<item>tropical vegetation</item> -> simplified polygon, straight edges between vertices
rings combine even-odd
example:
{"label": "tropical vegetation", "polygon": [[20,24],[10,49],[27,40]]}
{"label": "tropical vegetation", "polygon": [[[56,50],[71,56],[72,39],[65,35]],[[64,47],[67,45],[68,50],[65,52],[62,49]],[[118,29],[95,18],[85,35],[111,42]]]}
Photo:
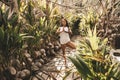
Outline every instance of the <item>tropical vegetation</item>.
{"label": "tropical vegetation", "polygon": [[[59,20],[63,17],[67,18],[69,23],[69,25],[73,32],[72,37],[77,35],[78,36],[79,35],[81,40],[78,41],[77,52],[75,57],[69,57],[69,58],[74,65],[76,70],[75,71],[76,74],[79,79],[88,80],[119,80],[120,78],[119,63],[114,63],[110,55],[110,50],[120,48],[118,44],[119,44],[120,36],[120,1],[118,0],[63,0],[0,0],[0,80],[36,80],[41,79],[39,80],[44,80],[44,77],[40,76],[40,72],[44,72],[42,73],[49,75],[52,79],[56,80],[52,75],[48,73],[41,70],[43,65],[50,61],[53,58],[59,53],[60,49],[60,45],[58,39],[59,39],[58,34],[54,34],[56,33],[56,29],[60,26]],[[72,68],[71,71],[69,72],[72,72]]]}

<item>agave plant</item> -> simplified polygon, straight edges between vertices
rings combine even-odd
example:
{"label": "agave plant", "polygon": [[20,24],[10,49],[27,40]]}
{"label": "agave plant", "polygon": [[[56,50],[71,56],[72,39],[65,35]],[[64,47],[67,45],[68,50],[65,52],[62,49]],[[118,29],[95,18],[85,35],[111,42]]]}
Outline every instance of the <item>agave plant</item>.
{"label": "agave plant", "polygon": [[0,18],[1,16],[0,21],[1,22],[0,25],[1,27],[3,24],[4,28],[7,28],[9,24],[13,26],[14,28],[17,24],[18,20],[18,14],[17,13],[13,13],[10,17],[9,11],[10,9],[5,10],[7,11],[2,10],[2,8],[0,8]]}
{"label": "agave plant", "polygon": [[89,28],[88,33],[87,39],[82,40],[81,39],[80,44],[78,48],[79,54],[76,55],[76,57],[69,57],[72,62],[75,66],[77,70],[80,74],[81,77],[85,80],[110,80],[114,79],[115,80],[119,80],[120,76],[119,75],[120,71],[119,70],[119,63],[113,64],[115,63],[112,63],[111,59],[108,53],[110,48],[107,45],[107,39],[102,40],[95,35],[97,35],[96,33],[96,29],[95,27],[93,33]]}
{"label": "agave plant", "polygon": [[86,36],[87,34],[86,35],[87,29],[88,28],[94,29],[93,28],[95,27],[93,27],[96,23],[98,21],[98,17],[100,16],[96,15],[98,14],[91,11],[93,10],[89,10],[86,14],[82,14],[81,17],[81,21],[79,25],[79,27],[81,35]]}
{"label": "agave plant", "polygon": [[[46,43],[51,42],[51,39],[55,39],[55,33],[57,26],[58,23],[57,22],[59,18],[59,15],[57,18],[57,14],[58,16],[59,14],[57,10],[57,7],[53,8],[50,4],[48,7],[45,7],[46,4],[42,6],[40,5],[36,7],[35,4],[38,4],[36,3],[33,1],[29,1],[25,7],[22,14],[23,15],[22,17],[25,22],[23,22],[24,24],[23,32],[28,33],[30,35],[34,36],[34,39],[30,39],[27,41],[29,48],[36,47],[38,49],[42,48],[41,47],[43,48],[45,44],[48,44]],[[36,12],[39,12],[40,10],[40,14],[41,12],[45,15],[44,16],[41,14],[40,15]],[[35,16],[37,15],[38,17]],[[37,3],[39,4],[41,3]]]}

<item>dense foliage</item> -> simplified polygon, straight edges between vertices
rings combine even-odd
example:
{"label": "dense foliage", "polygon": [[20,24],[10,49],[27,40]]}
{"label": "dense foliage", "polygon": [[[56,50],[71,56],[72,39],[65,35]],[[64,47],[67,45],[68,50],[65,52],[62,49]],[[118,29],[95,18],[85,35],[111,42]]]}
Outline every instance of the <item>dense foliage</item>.
{"label": "dense foliage", "polygon": [[[55,34],[56,30],[60,25],[59,22],[60,18],[64,16],[68,20],[70,28],[72,29],[73,35],[79,35],[82,37],[80,41],[78,41],[79,46],[77,46],[78,48],[78,52],[79,52],[76,57],[69,57],[70,59],[76,67],[77,71],[76,73],[80,72],[79,73],[78,77],[79,76],[86,80],[107,80],[114,79],[116,80],[120,78],[119,73],[120,73],[118,69],[119,64],[114,64],[111,60],[109,53],[112,48],[116,48],[114,42],[116,42],[116,38],[120,36],[120,1],[118,0],[82,0],[60,0],[62,1],[56,0],[0,0],[0,79],[5,80],[15,80],[19,79],[26,80],[32,80],[39,73],[36,71],[40,70],[42,65],[47,63],[51,57],[55,56],[60,49],[60,45],[58,40],[59,38],[57,34]],[[41,80],[43,78],[39,76]]]}

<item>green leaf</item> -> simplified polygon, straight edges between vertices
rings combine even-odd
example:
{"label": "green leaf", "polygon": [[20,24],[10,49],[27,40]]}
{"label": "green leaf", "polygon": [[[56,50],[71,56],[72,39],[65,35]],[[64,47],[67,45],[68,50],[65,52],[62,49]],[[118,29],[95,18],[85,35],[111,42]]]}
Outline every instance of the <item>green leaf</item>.
{"label": "green leaf", "polygon": [[12,26],[16,26],[17,24],[18,19],[18,15],[15,13],[14,13],[9,20],[9,22]]}
{"label": "green leaf", "polygon": [[87,71],[88,76],[92,76],[93,78],[93,75],[90,69],[90,67],[88,67],[86,63],[85,64],[85,60],[84,62],[81,57],[77,55],[76,58],[79,62],[79,64],[80,62],[83,67],[83,69],[86,73]]}
{"label": "green leaf", "polygon": [[4,37],[4,31],[2,27],[0,29],[0,41],[3,41]]}
{"label": "green leaf", "polygon": [[81,57],[78,55],[76,55],[76,58],[69,57],[69,58],[75,66],[80,74],[80,75],[86,79],[89,78],[89,79],[94,78],[94,76],[91,71],[90,68],[91,67],[87,67],[89,66],[84,62],[86,61],[83,61]]}

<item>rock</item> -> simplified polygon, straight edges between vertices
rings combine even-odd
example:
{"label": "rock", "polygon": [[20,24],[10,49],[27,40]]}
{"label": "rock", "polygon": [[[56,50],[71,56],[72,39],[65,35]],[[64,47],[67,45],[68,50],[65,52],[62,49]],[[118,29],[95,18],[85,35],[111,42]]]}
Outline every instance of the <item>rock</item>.
{"label": "rock", "polygon": [[11,66],[11,67],[8,68],[8,72],[9,71],[11,75],[16,75],[16,71],[17,72],[15,68]]}
{"label": "rock", "polygon": [[60,41],[59,43],[57,40],[56,45],[60,47],[61,46]]}
{"label": "rock", "polygon": [[35,75],[39,80],[45,80],[42,76],[42,74],[44,73],[40,72]]}
{"label": "rock", "polygon": [[105,30],[103,29],[99,30],[103,33]]}
{"label": "rock", "polygon": [[32,64],[32,60],[33,62],[32,58],[27,58],[28,63],[31,64]]}
{"label": "rock", "polygon": [[40,52],[43,54],[46,52],[45,49],[40,49]]}
{"label": "rock", "polygon": [[20,78],[24,79],[26,77],[26,73],[23,71],[21,71],[19,75],[20,75]]}
{"label": "rock", "polygon": [[47,74],[43,74],[41,75],[43,79],[44,78],[43,80],[46,80],[48,76]]}
{"label": "rock", "polygon": [[37,77],[33,77],[31,80],[39,80]]}
{"label": "rock", "polygon": [[26,66],[25,62],[22,62],[22,65],[25,66]]}
{"label": "rock", "polygon": [[53,56],[55,56],[56,53],[55,53],[54,49],[51,49],[50,51],[50,55]]}
{"label": "rock", "polygon": [[25,53],[24,55],[25,57],[30,58],[31,56],[29,53]]}
{"label": "rock", "polygon": [[11,62],[12,66],[16,68],[20,68],[21,66],[21,64],[19,60],[17,59],[12,59]]}
{"label": "rock", "polygon": [[35,62],[34,66],[35,65],[39,67],[41,67],[43,65],[39,62]]}
{"label": "rock", "polygon": [[22,70],[26,75],[27,76],[31,75],[30,74],[30,70],[26,69]]}
{"label": "rock", "polygon": [[112,38],[116,38],[114,37],[118,34],[115,34],[115,33],[111,35]]}
{"label": "rock", "polygon": [[15,80],[24,80],[20,78],[19,78],[15,78]]}
{"label": "rock", "polygon": [[42,55],[40,52],[41,51],[35,51],[34,53],[36,58],[37,58]]}
{"label": "rock", "polygon": [[50,46],[54,45],[52,43],[48,43],[49,47]]}
{"label": "rock", "polygon": [[48,49],[46,53],[47,57],[50,55],[50,51]]}
{"label": "rock", "polygon": [[112,41],[113,39],[114,38],[109,38],[109,41]]}
{"label": "rock", "polygon": [[41,55],[42,57],[46,57],[46,50],[44,49],[40,49]]}
{"label": "rock", "polygon": [[34,65],[30,68],[34,71],[35,71],[39,70],[39,67],[35,65]]}
{"label": "rock", "polygon": [[112,32],[112,30],[110,29],[106,31],[108,32],[106,33],[111,34]]}
{"label": "rock", "polygon": [[48,50],[49,48],[49,46],[46,46],[45,49]]}
{"label": "rock", "polygon": [[44,60],[43,59],[39,59],[40,63],[43,64],[44,64]]}
{"label": "rock", "polygon": [[54,45],[51,43],[50,43],[47,45],[51,48],[54,48]]}
{"label": "rock", "polygon": [[24,79],[26,77],[26,73],[23,71],[18,71],[16,75],[17,79],[18,78]]}
{"label": "rock", "polygon": [[59,46],[55,46],[54,49],[55,51],[59,51],[60,47]]}
{"label": "rock", "polygon": [[17,78],[20,78],[20,75],[21,71],[18,71],[16,75]]}

